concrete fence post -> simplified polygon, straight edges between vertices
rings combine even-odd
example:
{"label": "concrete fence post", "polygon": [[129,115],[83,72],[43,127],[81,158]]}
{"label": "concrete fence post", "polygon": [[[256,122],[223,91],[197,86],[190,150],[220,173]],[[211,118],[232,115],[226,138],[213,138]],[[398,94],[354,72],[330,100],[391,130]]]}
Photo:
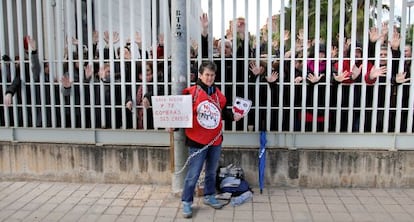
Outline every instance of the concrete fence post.
{"label": "concrete fence post", "polygon": [[[186,68],[188,63],[186,50],[187,48],[187,23],[186,0],[173,0],[171,10],[172,29],[171,36],[171,56],[172,64],[171,62],[172,90],[172,95],[182,95],[182,90],[186,87],[187,81],[187,73]],[[174,132],[174,158],[175,172],[182,168],[186,160],[188,154],[184,142],[185,138],[184,131],[182,129]],[[183,189],[183,182],[186,170],[179,174],[173,174],[172,183],[172,192],[177,193]]]}

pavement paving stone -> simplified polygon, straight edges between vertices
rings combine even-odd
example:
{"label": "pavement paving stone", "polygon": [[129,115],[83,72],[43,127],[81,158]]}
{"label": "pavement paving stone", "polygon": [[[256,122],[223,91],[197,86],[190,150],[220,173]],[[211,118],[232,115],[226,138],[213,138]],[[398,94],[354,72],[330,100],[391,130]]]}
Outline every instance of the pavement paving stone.
{"label": "pavement paving stone", "polygon": [[374,222],[375,220],[375,219],[371,214],[367,213],[350,213],[352,218],[353,218],[354,221],[370,221]]}
{"label": "pavement paving stone", "polygon": [[327,213],[328,215],[329,211],[325,205],[323,204],[308,204],[307,206],[310,212],[315,213]]}
{"label": "pavement paving stone", "polygon": [[277,203],[286,204],[288,201],[286,197],[287,196],[270,196],[270,202],[275,203]]}
{"label": "pavement paving stone", "polygon": [[81,199],[78,203],[78,205],[87,205],[89,206],[95,204],[97,202],[98,198],[93,198],[85,197]]}
{"label": "pavement paving stone", "polygon": [[344,197],[340,197],[340,198],[344,204],[360,204],[360,201],[356,198],[358,197],[352,196],[342,196]]}
{"label": "pavement paving stone", "polygon": [[104,214],[113,215],[120,215],[124,209],[126,207],[118,206],[109,206],[104,212]]}
{"label": "pavement paving stone", "polygon": [[291,203],[304,203],[306,202],[304,197],[302,196],[287,196],[288,202]]}
{"label": "pavement paving stone", "polygon": [[135,221],[140,222],[138,221],[143,221],[147,222],[145,221],[151,222],[155,221],[156,217],[154,216],[142,215],[140,215],[136,217]]}
{"label": "pavement paving stone", "polygon": [[320,194],[323,198],[328,197],[337,197],[338,195],[334,189],[318,189],[318,190]]}
{"label": "pavement paving stone", "polygon": [[365,197],[366,196],[360,196],[362,197],[358,197],[359,201],[363,204],[377,204],[379,203],[377,199],[373,196],[369,196]]}
{"label": "pavement paving stone", "polygon": [[312,216],[310,212],[305,212],[295,211],[297,212],[292,212],[292,217],[294,221],[312,221]]}
{"label": "pavement paving stone", "polygon": [[323,200],[325,204],[342,204],[342,200],[338,197],[329,196],[327,197],[322,197]]}
{"label": "pavement paving stone", "polygon": [[148,207],[160,207],[162,205],[163,201],[162,199],[150,199],[146,201],[145,200],[145,205],[143,206]]}
{"label": "pavement paving stone", "polygon": [[338,188],[334,189],[336,192],[338,196],[345,197],[351,197],[355,196],[351,190],[350,189],[342,188]]}
{"label": "pavement paving stone", "polygon": [[98,221],[98,219],[100,216],[100,214],[85,214],[81,216],[78,220],[78,222],[91,222]]}
{"label": "pavement paving stone", "polygon": [[136,216],[139,215],[139,214],[141,210],[141,208],[139,207],[125,207],[123,212],[121,213],[124,215],[132,215]]}
{"label": "pavement paving stone", "polygon": [[273,203],[272,201],[271,206],[271,210],[274,212],[289,212],[289,210],[290,206],[288,204],[284,203]]}
{"label": "pavement paving stone", "polygon": [[333,220],[332,216],[328,213],[312,213],[312,219],[313,221],[322,222],[332,222]]}
{"label": "pavement paving stone", "polygon": [[140,215],[152,216],[156,216],[159,210],[159,207],[142,207],[141,212],[140,210]]}
{"label": "pavement paving stone", "polygon": [[60,204],[55,208],[52,210],[56,212],[61,212],[65,213],[71,210],[74,206],[73,204],[62,204],[64,203]]}
{"label": "pavement paving stone", "polygon": [[403,222],[408,221],[406,222],[410,221],[410,222],[414,221],[414,217],[411,215],[407,213],[395,213],[391,214],[391,217],[396,221],[405,221]]}
{"label": "pavement paving stone", "polygon": [[289,211],[284,211],[286,212],[279,211],[281,212],[272,212],[272,214],[273,218],[277,221],[282,220],[293,220],[292,215]]}
{"label": "pavement paving stone", "polygon": [[342,204],[328,204],[326,205],[328,209],[331,213],[339,213],[348,212],[344,205]]}
{"label": "pavement paving stone", "polygon": [[340,213],[342,212],[338,212],[332,213],[331,211],[331,215],[333,219],[333,221],[338,222],[342,222],[353,221],[353,219],[349,213],[344,212]]}
{"label": "pavement paving stone", "polygon": [[114,200],[114,198],[103,197],[99,199],[96,201],[96,204],[101,205],[105,205],[110,206],[111,204]]}
{"label": "pavement paving stone", "polygon": [[[253,212],[251,211],[239,211],[235,210],[234,215],[234,219],[235,221],[244,220],[248,220],[252,221],[253,219]],[[259,213],[261,212],[257,212],[255,213]]]}
{"label": "pavement paving stone", "polygon": [[308,205],[304,203],[289,203],[292,214],[294,212],[309,212]]}
{"label": "pavement paving stone", "polygon": [[[259,203],[253,202],[253,210],[256,211],[256,210],[261,211],[271,211],[271,205],[268,203]],[[242,205],[248,204],[246,203]]]}
{"label": "pavement paving stone", "polygon": [[111,203],[111,206],[127,206],[130,201],[130,199],[124,198],[118,198],[114,199]]}
{"label": "pavement paving stone", "polygon": [[313,189],[305,188],[306,189],[302,189],[302,194],[306,197],[310,197],[315,196],[319,197],[320,195],[319,191],[317,189]]}
{"label": "pavement paving stone", "polygon": [[366,189],[353,189],[352,192],[355,196],[359,198],[364,197],[371,197],[373,196],[372,193],[368,192],[370,191]]}
{"label": "pavement paving stone", "polygon": [[12,203],[3,207],[2,208],[2,209],[11,210],[17,210],[23,208],[26,204],[27,206],[28,202],[18,201],[16,201]]}
{"label": "pavement paving stone", "polygon": [[50,213],[43,218],[42,217],[42,221],[53,222],[59,221],[63,216],[64,218],[65,213],[63,212],[53,212],[51,213]]}
{"label": "pavement paving stone", "polygon": [[119,215],[112,215],[104,214],[100,216],[97,221],[102,222],[113,222],[117,220],[118,216]]}
{"label": "pavement paving stone", "polygon": [[348,188],[323,188],[319,189],[303,188],[265,188],[262,194],[255,192],[252,200],[236,207],[226,205],[222,210],[217,210],[203,204],[201,197],[195,197],[193,207],[193,219],[189,220],[182,217],[180,196],[171,192],[171,186],[154,185],[71,183],[49,182],[25,182],[3,181],[0,184],[0,222],[23,221],[51,221],[55,222],[76,221],[112,221],[157,221],[161,222],[168,221],[178,222],[183,221],[216,221],[220,222],[235,221],[292,221],[296,222],[303,221],[319,222],[328,221],[410,221],[414,221],[414,189]]}
{"label": "pavement paving stone", "polygon": [[372,214],[373,217],[376,222],[386,222],[393,221],[397,221],[399,220],[394,220],[391,216],[391,215],[384,213],[375,213],[377,214]]}
{"label": "pavement paving stone", "polygon": [[19,210],[21,211],[17,211],[10,215],[8,219],[8,220],[11,219],[23,220],[25,218],[30,214],[32,213],[32,211],[26,210]]}
{"label": "pavement paving stone", "polygon": [[136,216],[130,215],[123,215],[119,216],[116,220],[116,222],[128,222],[135,221]]}
{"label": "pavement paving stone", "polygon": [[324,202],[324,200],[319,196],[305,196],[305,200],[307,204],[323,204]]}
{"label": "pavement paving stone", "polygon": [[350,203],[352,204],[345,204],[345,206],[348,211],[348,212],[353,213],[358,213],[367,212],[367,211],[364,207],[363,205],[358,203],[354,204]]}
{"label": "pavement paving stone", "polygon": [[379,202],[384,205],[390,205],[397,204],[397,201],[392,198],[393,197],[387,196],[389,197],[380,196],[378,197],[377,198],[378,202]]}
{"label": "pavement paving stone", "polygon": [[109,207],[105,205],[92,205],[89,209],[88,207],[87,213],[90,214],[101,214]]}
{"label": "pavement paving stone", "polygon": [[254,202],[269,203],[270,201],[270,199],[268,195],[258,194],[256,195],[254,195]]}
{"label": "pavement paving stone", "polygon": [[273,220],[273,216],[271,211],[254,211],[253,214],[253,219],[256,221],[264,221]]}

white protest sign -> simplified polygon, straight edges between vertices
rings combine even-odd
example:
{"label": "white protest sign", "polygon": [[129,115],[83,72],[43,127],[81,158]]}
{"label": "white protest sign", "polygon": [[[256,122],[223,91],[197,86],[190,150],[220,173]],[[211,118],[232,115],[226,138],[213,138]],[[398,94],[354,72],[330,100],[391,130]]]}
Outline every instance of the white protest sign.
{"label": "white protest sign", "polygon": [[168,96],[151,96],[154,124],[155,128],[192,128],[192,95],[170,95]]}

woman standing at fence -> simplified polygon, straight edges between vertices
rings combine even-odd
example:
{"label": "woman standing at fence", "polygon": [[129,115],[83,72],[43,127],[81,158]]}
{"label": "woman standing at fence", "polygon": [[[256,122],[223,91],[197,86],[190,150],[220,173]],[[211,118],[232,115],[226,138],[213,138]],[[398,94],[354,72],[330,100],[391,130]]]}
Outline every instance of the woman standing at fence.
{"label": "woman standing at fence", "polygon": [[195,186],[197,182],[204,163],[205,161],[205,169],[204,204],[208,205],[216,209],[224,207],[215,197],[216,190],[216,171],[218,166],[218,162],[221,154],[221,144],[223,139],[222,134],[222,119],[238,121],[243,117],[238,114],[234,114],[229,110],[225,110],[226,98],[214,84],[215,74],[217,68],[214,62],[210,61],[206,61],[201,64],[199,68],[199,77],[194,86],[184,89],[183,94],[190,94],[193,98],[193,127],[185,129],[186,139],[186,143],[189,147],[189,155],[199,152],[189,160],[188,171],[184,183],[184,187],[182,195],[183,211],[183,215],[186,219],[192,217],[192,205]]}

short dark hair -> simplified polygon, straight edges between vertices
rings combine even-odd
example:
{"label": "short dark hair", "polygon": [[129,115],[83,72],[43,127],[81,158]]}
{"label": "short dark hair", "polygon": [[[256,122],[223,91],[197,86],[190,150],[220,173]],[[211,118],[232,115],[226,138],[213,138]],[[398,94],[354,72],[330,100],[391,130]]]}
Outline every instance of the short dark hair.
{"label": "short dark hair", "polygon": [[200,66],[199,69],[199,73],[201,74],[203,73],[205,69],[209,69],[213,71],[215,73],[217,71],[217,67],[215,63],[213,61],[207,60],[209,61],[203,61]]}

